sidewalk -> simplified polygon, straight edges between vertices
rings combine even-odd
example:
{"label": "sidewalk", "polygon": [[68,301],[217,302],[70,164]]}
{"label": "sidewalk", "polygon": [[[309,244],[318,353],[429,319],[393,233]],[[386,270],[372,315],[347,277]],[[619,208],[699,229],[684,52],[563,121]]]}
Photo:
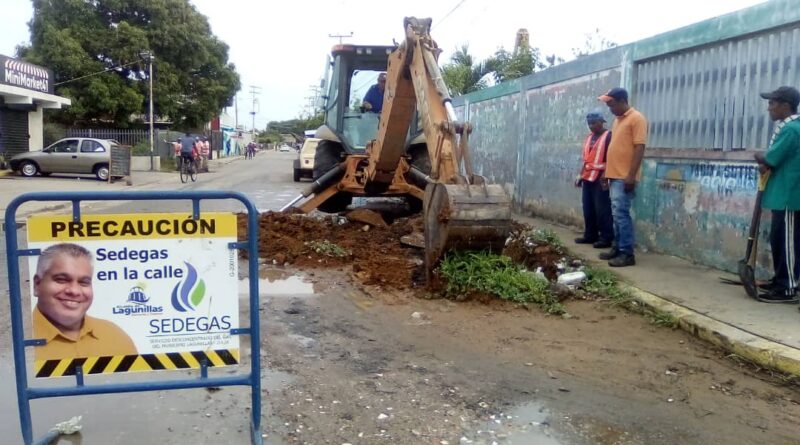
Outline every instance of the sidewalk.
{"label": "sidewalk", "polygon": [[[675,257],[644,252],[636,252],[637,266],[611,269],[629,286],[638,301],[661,312],[669,313],[676,318],[683,329],[726,350],[764,366],[786,373],[800,376],[800,313],[797,305],[760,303],[748,297],[741,286],[724,284],[718,279],[722,276],[738,280],[736,275],[694,264]],[[553,229],[572,252],[588,260],[594,265],[606,266],[606,262],[596,258],[603,250],[594,249],[589,245],[577,245],[572,241],[581,234],[577,231],[550,223],[542,219],[517,216],[519,220],[537,227]]]}

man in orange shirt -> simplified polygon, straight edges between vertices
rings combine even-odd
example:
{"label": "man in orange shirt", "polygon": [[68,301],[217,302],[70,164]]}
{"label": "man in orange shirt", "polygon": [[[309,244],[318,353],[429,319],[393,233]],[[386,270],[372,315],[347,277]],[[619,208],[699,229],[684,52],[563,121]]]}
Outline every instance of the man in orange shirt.
{"label": "man in orange shirt", "polygon": [[628,104],[628,93],[625,89],[617,87],[600,96],[599,100],[605,102],[609,109],[616,117],[612,127],[612,137],[608,150],[605,177],[609,185],[615,236],[615,244],[610,252],[601,254],[599,258],[609,260],[608,264],[613,267],[622,267],[635,265],[634,246],[635,242],[633,221],[630,214],[630,208],[635,195],[636,186],[641,177],[641,168],[647,136],[647,121],[642,114]]}

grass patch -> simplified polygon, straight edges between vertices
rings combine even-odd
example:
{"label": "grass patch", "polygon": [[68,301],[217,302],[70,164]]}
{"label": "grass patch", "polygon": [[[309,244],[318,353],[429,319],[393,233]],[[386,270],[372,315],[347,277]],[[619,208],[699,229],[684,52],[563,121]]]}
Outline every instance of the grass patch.
{"label": "grass patch", "polygon": [[583,287],[583,291],[593,295],[604,297],[610,300],[613,306],[621,306],[629,311],[643,315],[648,319],[651,324],[661,327],[673,329],[678,328],[679,322],[673,315],[648,308],[636,301],[631,292],[619,286],[619,281],[616,275],[606,269],[592,266],[588,266],[584,269],[587,274],[587,281]]}
{"label": "grass patch", "polygon": [[584,270],[587,275],[587,281],[583,286],[583,291],[592,294],[610,299],[616,305],[629,306],[634,300],[632,294],[618,285],[619,281],[616,275],[606,269],[588,265]]}
{"label": "grass patch", "polygon": [[317,253],[328,256],[333,257],[339,258],[349,256],[350,252],[338,245],[327,240],[321,241],[311,241],[306,244]]}
{"label": "grass patch", "polygon": [[555,232],[549,229],[534,229],[527,233],[528,238],[538,245],[549,245],[555,251],[562,254],[566,251],[565,246],[561,240]]}
{"label": "grass patch", "polygon": [[454,298],[476,292],[494,295],[505,300],[526,304],[531,303],[536,304],[549,314],[564,314],[565,310],[556,297],[551,293],[549,283],[546,279],[524,271],[508,257],[484,252],[455,252],[447,255],[442,262],[439,269],[447,284],[445,291],[447,297]]}

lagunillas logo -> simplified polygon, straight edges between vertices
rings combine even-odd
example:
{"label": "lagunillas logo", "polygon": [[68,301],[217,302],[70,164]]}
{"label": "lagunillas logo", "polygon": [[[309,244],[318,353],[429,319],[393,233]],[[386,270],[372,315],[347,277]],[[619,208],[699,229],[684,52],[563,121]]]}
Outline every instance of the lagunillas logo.
{"label": "lagunillas logo", "polygon": [[155,306],[148,304],[151,298],[147,296],[143,287],[138,285],[133,287],[129,290],[126,303],[112,308],[112,313],[120,315],[135,315],[158,314],[163,312],[163,306]]}
{"label": "lagunillas logo", "polygon": [[198,278],[198,274],[195,268],[189,262],[184,262],[187,267],[187,275],[185,281],[179,281],[173,289],[171,301],[173,306],[177,311],[182,312],[194,311],[203,300],[205,296],[206,287],[204,281]]}

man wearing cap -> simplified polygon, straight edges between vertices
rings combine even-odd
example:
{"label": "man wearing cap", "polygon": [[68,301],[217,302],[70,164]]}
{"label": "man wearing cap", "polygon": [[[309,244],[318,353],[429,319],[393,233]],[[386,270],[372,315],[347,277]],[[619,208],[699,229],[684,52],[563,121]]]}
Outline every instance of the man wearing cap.
{"label": "man wearing cap", "polygon": [[800,268],[797,258],[800,253],[800,228],[796,225],[800,216],[800,122],[798,112],[800,101],[800,92],[793,87],[783,86],[772,92],[761,94],[761,97],[768,100],[768,111],[770,118],[777,122],[766,153],[755,154],[761,173],[770,172],[770,176],[763,194],[762,208],[771,210],[770,241],[773,261],[774,277],[763,287],[765,291],[757,296],[758,301],[770,303],[799,303],[797,291]]}
{"label": "man wearing cap", "polygon": [[370,87],[364,97],[362,104],[364,110],[375,113],[380,113],[382,110],[386,81],[387,76],[385,72],[381,72],[378,76],[377,83]]}
{"label": "man wearing cap", "polygon": [[596,112],[589,112],[586,117],[590,132],[583,145],[581,169],[575,185],[582,187],[582,204],[585,227],[583,236],[574,240],[579,244],[592,244],[596,248],[606,248],[611,247],[614,236],[610,197],[606,181],[603,180],[606,166],[606,155],[612,134],[604,126],[605,120],[601,114]]}
{"label": "man wearing cap", "polygon": [[641,177],[641,168],[647,136],[647,123],[645,117],[628,104],[628,93],[625,89],[617,87],[600,96],[599,100],[605,102],[609,109],[616,117],[612,127],[612,136],[608,150],[605,177],[609,185],[615,240],[615,244],[609,252],[600,254],[600,258],[609,260],[608,264],[613,267],[635,266],[634,247],[635,240],[633,221],[630,214],[630,209],[635,193],[636,186]]}

